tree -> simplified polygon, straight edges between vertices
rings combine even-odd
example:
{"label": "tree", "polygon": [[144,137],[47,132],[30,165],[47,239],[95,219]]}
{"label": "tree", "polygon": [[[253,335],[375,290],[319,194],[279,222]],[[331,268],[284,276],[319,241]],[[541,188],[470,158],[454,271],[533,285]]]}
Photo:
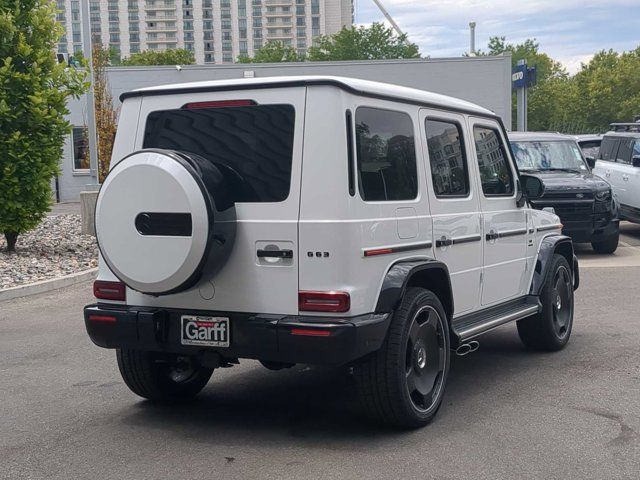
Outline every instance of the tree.
{"label": "tree", "polygon": [[195,64],[195,58],[192,51],[181,49],[169,49],[167,50],[149,50],[137,53],[133,53],[130,57],[121,59],[120,64],[124,66],[144,66],[167,65],[191,65]]}
{"label": "tree", "polygon": [[283,42],[270,40],[261,48],[257,51],[254,57],[250,57],[246,55],[239,56],[237,60],[238,63],[267,63],[290,62],[297,62],[306,60],[304,55],[299,55],[293,47],[289,46],[285,46]]}
{"label": "tree", "polygon": [[[98,167],[98,173],[99,183],[102,183],[109,170],[111,156],[116,133],[118,112],[113,105],[113,100],[106,72],[106,68],[110,63],[111,53],[110,49],[103,49],[102,45],[98,44],[93,46],[92,57],[95,112],[97,139]],[[85,153],[88,155],[88,148]]]}
{"label": "tree", "polygon": [[308,60],[313,61],[365,60],[380,59],[421,58],[417,45],[408,41],[406,35],[397,35],[394,30],[381,23],[373,23],[370,27],[358,26],[346,27],[336,34],[319,37],[315,46],[311,47],[308,52]]}
{"label": "tree", "polygon": [[[528,90],[528,103],[529,107],[528,116],[529,130],[548,130],[550,124],[549,107],[554,107],[548,103],[550,91],[555,91],[565,83],[568,78],[568,74],[560,62],[554,60],[546,54],[539,51],[539,43],[534,39],[528,39],[520,44],[508,44],[505,37],[494,36],[489,39],[487,52],[478,51],[477,55],[481,56],[488,55],[500,55],[510,52],[512,60],[512,66],[516,65],[519,60],[526,59],[529,67],[535,66],[537,71],[537,85]],[[512,113],[513,125],[515,128],[516,116],[516,104],[514,91],[512,105]]]}
{"label": "tree", "polygon": [[54,51],[63,29],[55,20],[56,9],[54,0],[0,0],[0,230],[5,235],[8,251],[14,251],[19,234],[36,227],[49,210],[52,196],[51,180],[58,171],[63,145],[70,131],[70,125],[64,117],[68,112],[66,102],[69,97],[78,97],[88,89],[85,70],[72,68],[57,62]]}

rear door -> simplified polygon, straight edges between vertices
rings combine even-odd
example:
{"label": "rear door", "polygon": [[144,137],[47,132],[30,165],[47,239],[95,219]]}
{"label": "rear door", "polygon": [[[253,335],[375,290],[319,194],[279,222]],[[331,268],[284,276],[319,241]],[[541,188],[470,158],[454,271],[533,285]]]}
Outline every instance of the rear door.
{"label": "rear door", "polygon": [[483,214],[483,252],[484,260],[481,302],[484,307],[509,300],[523,294],[527,284],[527,261],[526,254],[527,227],[526,208],[516,206],[516,174],[502,130],[496,121],[488,119],[470,118],[470,125],[473,133],[475,156],[477,161],[481,186],[481,206]]}
{"label": "rear door", "polygon": [[463,314],[478,308],[480,299],[480,282],[482,267],[482,239],[481,214],[476,182],[471,181],[468,151],[470,147],[465,128],[465,119],[462,115],[434,110],[422,109],[420,116],[420,127],[422,131],[423,147],[427,161],[427,176],[429,199],[432,217],[436,259],[444,262],[449,270],[455,302],[455,315]]}
{"label": "rear door", "polygon": [[206,268],[198,285],[185,292],[156,298],[128,291],[128,303],[183,308],[280,314],[296,314],[298,310],[298,226],[305,99],[305,87],[297,87],[143,97],[135,149],[156,148],[186,151],[197,154],[224,168],[230,169],[242,180],[243,188],[236,201],[237,228],[233,248],[227,261],[220,267],[213,266]]}
{"label": "rear door", "polygon": [[632,159],[634,142],[634,138],[621,138],[617,152],[615,163],[611,165],[612,176],[616,185],[617,194],[617,198],[620,204],[627,206],[632,205],[634,193],[629,181],[634,172],[634,167],[632,167]]}
{"label": "rear door", "polygon": [[614,194],[617,200],[620,201],[620,195],[623,187],[621,184],[621,177],[616,166],[617,153],[620,145],[620,137],[605,137],[602,142],[598,158],[593,173],[603,178],[610,183]]}

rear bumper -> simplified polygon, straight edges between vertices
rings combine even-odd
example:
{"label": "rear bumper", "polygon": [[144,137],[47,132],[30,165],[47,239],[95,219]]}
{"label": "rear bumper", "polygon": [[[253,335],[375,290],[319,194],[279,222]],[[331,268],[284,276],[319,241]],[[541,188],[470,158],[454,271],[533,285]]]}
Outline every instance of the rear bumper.
{"label": "rear bumper", "polygon": [[[339,365],[355,360],[380,348],[385,337],[390,320],[390,314],[369,314],[346,318],[253,314],[240,314],[228,312],[178,311],[167,309],[145,309],[137,307],[115,308],[110,305],[95,304],[84,307],[85,326],[92,341],[102,348],[127,348],[198,356],[215,352],[223,359],[247,358],[276,362]],[[180,318],[182,314],[230,317],[230,348],[187,346],[181,344]],[[292,329],[321,330],[330,334],[324,336],[312,336],[292,335]]]}

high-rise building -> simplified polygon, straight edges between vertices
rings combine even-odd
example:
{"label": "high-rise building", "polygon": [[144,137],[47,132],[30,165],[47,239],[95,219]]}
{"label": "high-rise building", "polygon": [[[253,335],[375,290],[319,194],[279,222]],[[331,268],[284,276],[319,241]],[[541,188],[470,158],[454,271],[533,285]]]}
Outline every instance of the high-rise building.
{"label": "high-rise building", "polygon": [[[89,0],[91,28],[94,41],[118,51],[121,57],[127,57],[134,53],[146,50],[160,50],[181,48],[193,51],[197,64],[233,62],[238,56],[245,54],[251,56],[269,40],[276,40],[294,48],[300,53],[305,53],[316,37],[335,33],[345,26],[350,26],[353,21],[353,0]],[[71,53],[82,50],[81,19],[81,0],[57,0],[57,20],[65,27],[66,33],[59,42],[58,49],[59,53]]]}

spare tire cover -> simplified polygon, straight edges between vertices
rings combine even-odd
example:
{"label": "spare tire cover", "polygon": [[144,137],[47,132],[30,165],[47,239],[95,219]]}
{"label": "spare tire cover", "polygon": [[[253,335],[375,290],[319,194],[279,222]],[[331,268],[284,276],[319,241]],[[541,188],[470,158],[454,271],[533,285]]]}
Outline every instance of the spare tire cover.
{"label": "spare tire cover", "polygon": [[126,157],[113,167],[107,176],[101,188],[97,199],[95,220],[96,236],[101,254],[112,272],[129,287],[141,292],[158,295],[176,292],[189,287],[205,262],[214,219],[212,201],[197,171],[181,156],[171,151],[151,150],[141,150]]}

